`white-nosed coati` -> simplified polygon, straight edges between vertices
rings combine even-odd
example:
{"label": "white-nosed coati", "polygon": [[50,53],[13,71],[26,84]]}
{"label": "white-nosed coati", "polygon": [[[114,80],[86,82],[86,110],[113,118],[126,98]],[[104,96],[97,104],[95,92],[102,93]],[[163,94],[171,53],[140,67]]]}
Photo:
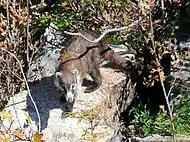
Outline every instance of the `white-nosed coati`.
{"label": "white-nosed coati", "polygon": [[[108,44],[102,41],[95,43],[89,42],[83,38],[79,36],[72,36],[70,40],[68,45],[61,51],[61,53],[58,70],[57,71],[55,75],[55,78],[54,83],[64,94],[67,103],[73,103],[77,94],[77,86],[78,84],[83,82],[83,80],[86,76],[88,74],[90,75],[94,83],[88,86],[87,87],[84,92],[89,93],[97,89],[98,89],[101,84],[101,76],[99,66],[101,57],[112,62],[113,63],[118,65],[124,68],[131,65],[131,61],[127,60],[116,53],[112,50]],[[81,33],[86,37],[91,40],[93,40],[97,38],[97,36],[93,33],[86,31],[82,31]]]}

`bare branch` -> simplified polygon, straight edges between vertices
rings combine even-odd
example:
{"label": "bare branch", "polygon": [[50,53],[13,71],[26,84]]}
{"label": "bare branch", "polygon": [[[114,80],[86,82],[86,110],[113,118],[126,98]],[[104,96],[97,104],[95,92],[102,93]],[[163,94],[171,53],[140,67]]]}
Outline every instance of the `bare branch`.
{"label": "bare branch", "polygon": [[69,35],[76,36],[80,36],[84,38],[86,40],[93,43],[96,43],[103,39],[103,37],[107,34],[111,32],[116,32],[129,29],[133,27],[138,24],[141,20],[141,17],[140,19],[135,21],[127,26],[122,27],[118,28],[108,29],[103,32],[97,39],[93,40],[91,40],[85,37],[83,34],[79,33],[74,33],[66,31],[64,31],[64,33]]}
{"label": "bare branch", "polygon": [[32,97],[29,86],[26,79],[22,66],[21,62],[19,60],[15,55],[4,48],[0,47],[2,48],[0,48],[1,50],[6,52],[10,55],[15,59],[16,59],[16,60],[19,64],[21,70],[22,76],[23,74],[23,79],[27,88],[29,96],[33,104],[37,114],[38,118],[38,130],[40,134],[41,128],[41,121],[39,113],[37,106]]}
{"label": "bare branch", "polygon": [[[174,142],[176,142],[175,129],[174,123],[173,120],[173,116],[172,111],[170,105],[170,103],[168,99],[166,90],[162,79],[160,78],[162,78],[160,72],[158,74],[161,85],[163,92],[166,102],[167,107],[169,112],[171,127],[173,132],[173,136]],[[154,32],[152,20],[152,15],[150,12],[150,21],[151,35],[152,48],[153,48],[155,54],[156,55],[155,43],[154,38]],[[156,62],[160,63],[159,62],[158,57],[156,56],[155,56],[156,58]]]}
{"label": "bare branch", "polygon": [[163,22],[165,23],[166,22],[165,17],[165,13],[164,0],[161,0],[161,4],[162,14]]}
{"label": "bare branch", "polygon": [[27,51],[26,49],[27,59],[28,64],[30,62],[29,53],[29,0],[27,0],[27,21],[26,34],[26,39],[27,37],[26,41]]}
{"label": "bare branch", "polygon": [[2,72],[10,72],[19,79],[19,80],[24,81],[19,75],[10,70],[2,70]]}
{"label": "bare branch", "polygon": [[[174,79],[174,81],[173,81],[168,93],[167,97],[168,99],[170,95],[174,86],[176,81],[178,77],[177,74]],[[182,66],[179,71],[180,73],[182,70]]]}
{"label": "bare branch", "polygon": [[7,26],[6,26],[8,33],[9,38],[11,41],[12,43],[12,37],[10,31],[10,25],[9,12],[9,0],[6,0],[6,6],[7,20]]}

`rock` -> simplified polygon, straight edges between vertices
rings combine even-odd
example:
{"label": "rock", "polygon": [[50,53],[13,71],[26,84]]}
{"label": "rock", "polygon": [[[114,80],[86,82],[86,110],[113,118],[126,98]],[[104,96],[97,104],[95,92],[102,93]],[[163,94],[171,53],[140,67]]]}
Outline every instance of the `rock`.
{"label": "rock", "polygon": [[[32,95],[38,107],[40,113],[41,119],[41,126],[44,135],[43,138],[46,141],[61,141],[59,142],[76,141],[78,142],[83,141],[99,141],[103,142],[112,141],[120,141],[122,135],[118,133],[120,128],[119,116],[130,104],[134,96],[134,86],[129,78],[126,83],[126,76],[120,72],[116,72],[117,70],[109,68],[101,67],[101,73],[103,77],[102,83],[101,87],[97,90],[91,93],[80,94],[77,99],[73,107],[73,111],[68,118],[62,118],[62,113],[64,109],[64,105],[60,104],[59,100],[62,95],[59,91],[58,93],[53,83],[53,76],[58,65],[59,51],[64,48],[65,42],[68,37],[60,31],[59,31],[55,25],[51,23],[42,37],[41,46],[39,49],[30,65],[27,76],[29,82],[41,81],[39,83],[34,85],[31,89]],[[38,119],[34,108],[26,92],[22,92],[14,96],[16,102],[22,101],[24,97],[25,99],[24,106],[16,105],[17,109],[22,111],[18,113],[24,113],[23,109],[30,113],[29,114],[34,122],[38,123]],[[113,50],[118,53],[122,56],[126,58],[134,58],[136,53],[132,50],[127,50],[127,47],[118,45],[113,46]],[[109,62],[102,62],[102,66],[104,65],[110,67]],[[32,131],[36,131],[36,128],[30,127]],[[11,110],[13,108],[7,107]]]}
{"label": "rock", "polygon": [[[74,105],[73,113],[70,113],[69,117],[63,118],[61,117],[62,113],[61,104],[59,101],[61,94],[57,93],[53,81],[52,77],[45,78],[37,84],[32,87],[31,90],[32,96],[37,106],[40,113],[41,121],[41,126],[43,135],[43,139],[47,142],[57,141],[64,142],[76,141],[77,142],[86,142],[90,141],[105,142],[121,141],[123,135],[117,135],[120,128],[119,116],[122,110],[121,108],[126,108],[122,105],[130,105],[128,104],[122,103],[121,98],[128,98],[124,95],[128,95],[123,91],[126,86],[125,82],[126,78],[124,74],[113,69],[109,68],[101,68],[102,79],[102,83],[101,87],[97,90],[91,93],[85,93],[78,96]],[[28,95],[27,96],[27,91],[23,91],[11,98],[14,102],[10,101],[6,109],[11,111],[14,116],[15,121],[13,125],[12,129],[20,128],[24,129],[27,133],[26,129],[30,129],[33,132],[37,131],[36,128],[38,121],[37,115],[32,103]],[[32,120],[36,125],[34,126],[31,124],[26,128],[23,126],[25,121],[26,121],[25,112],[28,112]],[[22,118],[17,118],[15,112],[19,113]],[[4,125],[8,126],[8,122],[4,122]],[[19,124],[20,121],[22,121],[21,126]]]}
{"label": "rock", "polygon": [[[130,139],[129,141],[132,142],[174,142],[174,140],[172,136],[162,136],[155,134],[156,135],[148,136],[144,138],[135,137]],[[177,136],[176,139],[177,142],[189,142],[190,140],[190,138],[188,137]]]}
{"label": "rock", "polygon": [[28,72],[27,75],[28,81],[31,82],[37,81],[43,79],[44,77],[48,77],[53,75],[55,72],[56,68],[58,65],[58,59],[60,55],[60,51],[63,47],[64,49],[64,43],[67,36],[57,28],[57,26],[52,23],[50,23],[50,26],[46,29],[44,34],[41,39],[40,44],[41,44],[37,52],[29,66]]}

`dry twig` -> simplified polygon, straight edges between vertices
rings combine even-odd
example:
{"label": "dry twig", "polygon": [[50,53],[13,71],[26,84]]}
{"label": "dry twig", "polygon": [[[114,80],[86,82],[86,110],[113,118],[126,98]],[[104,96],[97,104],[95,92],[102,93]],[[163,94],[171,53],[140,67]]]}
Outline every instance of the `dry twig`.
{"label": "dry twig", "polygon": [[93,43],[97,43],[98,42],[102,39],[103,39],[103,37],[107,34],[111,32],[116,32],[129,29],[133,27],[138,24],[141,20],[141,17],[140,19],[135,21],[127,26],[122,27],[118,28],[108,29],[103,32],[99,37],[93,40],[91,40],[84,36],[83,34],[79,33],[74,33],[66,31],[64,31],[64,33],[69,35],[76,36],[80,36],[84,38],[86,40]]}
{"label": "dry twig", "polygon": [[27,59],[28,64],[30,62],[29,53],[29,0],[27,0],[27,21],[26,34],[26,39],[27,37],[26,41],[27,51],[26,49]]}
{"label": "dry twig", "polygon": [[[161,76],[160,72],[158,72],[159,78],[162,88],[166,102],[166,103],[169,113],[171,124],[171,126],[173,133],[174,142],[176,142],[175,129],[175,127],[173,121],[173,116],[170,105],[167,95],[165,87]],[[159,62],[158,57],[156,55],[156,51],[154,41],[154,33],[152,21],[152,15],[150,11],[150,25],[151,31],[150,29],[151,33],[151,37],[152,47],[155,54],[156,62]]]}
{"label": "dry twig", "polygon": [[23,76],[23,79],[25,83],[26,87],[28,91],[29,96],[33,104],[37,114],[38,120],[38,130],[40,134],[41,131],[41,121],[38,109],[36,104],[35,101],[34,101],[30,91],[29,84],[28,86],[27,80],[24,73],[21,62],[19,60],[15,55],[4,48],[0,48],[1,50],[6,52],[14,58],[18,63],[20,67],[21,72]]}

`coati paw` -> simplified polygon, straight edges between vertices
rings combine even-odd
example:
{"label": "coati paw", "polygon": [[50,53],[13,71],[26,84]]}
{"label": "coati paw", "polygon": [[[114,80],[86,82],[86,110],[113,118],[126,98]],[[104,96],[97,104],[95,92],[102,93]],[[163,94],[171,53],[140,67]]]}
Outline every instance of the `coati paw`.
{"label": "coati paw", "polygon": [[71,106],[66,105],[62,110],[63,110],[61,118],[65,118],[70,116],[72,114],[70,114],[73,110],[73,105]]}
{"label": "coati paw", "polygon": [[62,112],[61,118],[66,118],[70,116],[69,113],[70,112]]}

